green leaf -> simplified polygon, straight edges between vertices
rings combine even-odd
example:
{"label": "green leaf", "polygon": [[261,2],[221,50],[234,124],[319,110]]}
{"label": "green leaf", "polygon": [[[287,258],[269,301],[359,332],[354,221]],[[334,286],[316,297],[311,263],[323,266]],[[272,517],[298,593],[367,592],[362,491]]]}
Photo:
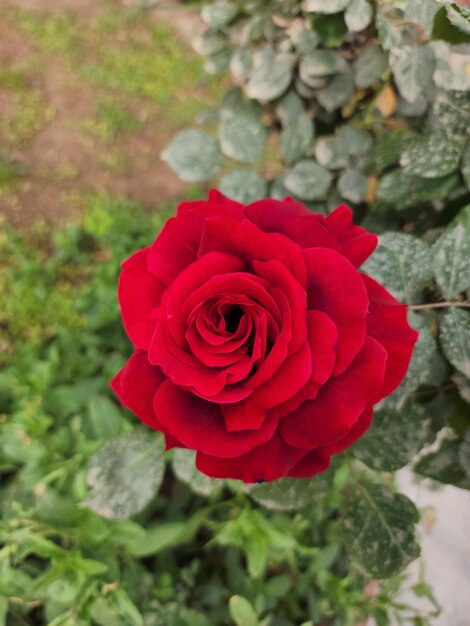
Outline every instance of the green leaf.
{"label": "green leaf", "polygon": [[349,153],[347,144],[344,136],[339,134],[332,136],[320,137],[317,141],[315,147],[315,157],[320,164],[330,170],[343,169],[348,164],[349,158]]}
{"label": "green leaf", "polygon": [[82,504],[104,517],[115,519],[126,519],[143,510],[148,503],[154,498],[158,491],[163,478],[164,464],[164,449],[162,439],[153,433],[134,433],[122,435],[109,440],[91,457],[88,468],[87,479],[92,491]]}
{"label": "green leaf", "polygon": [[470,377],[470,311],[460,308],[452,307],[445,314],[440,327],[440,342],[445,355],[452,364],[469,379]]}
{"label": "green leaf", "polygon": [[348,71],[348,65],[344,58],[339,52],[327,50],[317,50],[302,57],[299,66],[299,74],[302,81],[307,84],[315,88],[319,86],[317,79]]}
{"label": "green leaf", "polygon": [[187,520],[163,523],[159,523],[146,529],[144,536],[128,543],[126,548],[131,555],[137,558],[145,558],[162,552],[163,551],[188,542],[192,540],[201,526],[205,512],[202,508]]}
{"label": "green leaf", "polygon": [[436,62],[436,67],[433,76],[435,85],[445,90],[470,91],[470,74],[468,71],[469,55],[466,50],[459,47],[450,45],[441,41],[439,42],[434,42],[433,46]]}
{"label": "green leaf", "polygon": [[372,148],[367,157],[365,163],[365,169],[366,173],[379,173],[388,167],[398,162],[401,154],[410,144],[413,139],[414,135],[410,132],[406,130],[397,130],[383,133],[377,136]]}
{"label": "green leaf", "polygon": [[251,51],[247,48],[238,47],[233,53],[230,62],[230,70],[237,84],[243,84],[248,78],[253,67],[253,60]]}
{"label": "green leaf", "polygon": [[446,9],[447,15],[450,22],[461,31],[467,35],[470,35],[470,10],[463,6],[459,6],[456,2],[451,4],[447,4]]}
{"label": "green leaf", "polygon": [[386,406],[401,408],[405,400],[422,384],[426,383],[431,377],[433,366],[437,357],[437,345],[429,325],[428,318],[422,315],[413,313],[409,313],[409,322],[412,327],[419,332],[418,340],[414,348],[409,366],[406,374],[402,382],[396,391],[385,400]]}
{"label": "green leaf", "polygon": [[312,147],[314,136],[314,129],[313,122],[307,113],[303,111],[285,125],[284,124],[280,137],[280,149],[282,158],[285,163],[289,165],[293,163],[306,154]]}
{"label": "green leaf", "polygon": [[304,0],[302,7],[303,10],[307,12],[314,12],[319,13],[330,14],[337,13],[344,10],[349,4],[352,0],[328,0],[326,3],[325,0]]}
{"label": "green leaf", "polygon": [[353,501],[349,504],[344,522],[346,534],[346,545],[350,558],[369,575],[378,579],[388,578],[400,572],[412,561],[419,556],[420,550],[415,538],[414,526],[419,520],[419,514],[414,504],[402,494],[395,494],[382,485],[361,484]]}
{"label": "green leaf", "polygon": [[236,626],[258,626],[259,622],[256,614],[250,602],[245,598],[238,595],[233,595],[229,601],[229,609],[231,617]]}
{"label": "green leaf", "polygon": [[402,43],[402,32],[396,18],[397,17],[397,13],[393,11],[389,11],[385,5],[383,8],[379,5],[376,10],[376,26],[380,41],[384,50],[389,50],[395,46],[400,46]]}
{"label": "green leaf", "polygon": [[365,197],[368,187],[368,178],[357,169],[350,169],[342,173],[338,181],[338,191],[343,198],[357,204],[361,202]]}
{"label": "green leaf", "polygon": [[443,234],[436,242],[432,249],[434,274],[438,285],[446,298],[450,299],[469,288],[470,288],[470,228],[466,227],[462,224],[458,224],[457,226]]}
{"label": "green leaf", "polygon": [[321,106],[327,111],[331,113],[348,101],[354,95],[354,84],[352,76],[349,72],[343,74],[339,74],[333,78],[325,88],[320,90],[317,94],[317,99]]}
{"label": "green leaf", "polygon": [[470,479],[460,462],[461,444],[461,440],[457,439],[447,439],[442,442],[440,447],[437,451],[431,452],[421,458],[417,464],[412,469],[417,473],[445,484],[450,484],[465,489],[470,489]]}
{"label": "green leaf", "polygon": [[0,626],[6,626],[6,621],[9,607],[9,603],[8,599],[4,595],[0,595]]}
{"label": "green leaf", "polygon": [[432,132],[421,136],[414,141],[405,151],[401,156],[400,163],[407,174],[419,176],[426,178],[440,178],[457,170],[463,149],[463,141],[458,141],[448,136],[443,132]]}
{"label": "green leaf", "polygon": [[379,81],[387,65],[387,57],[380,45],[374,45],[367,48],[359,55],[354,68],[354,77],[356,86],[360,88],[365,88],[370,86]]}
{"label": "green leaf", "polygon": [[434,55],[432,49],[428,46],[424,45],[414,46],[406,45],[401,47],[393,48],[391,52],[390,64],[395,81],[399,91],[403,98],[409,102],[413,102],[422,94],[423,94],[432,82],[434,66]]}
{"label": "green leaf", "polygon": [[222,168],[223,160],[216,141],[206,133],[196,130],[191,129],[182,131],[176,135],[170,144],[162,153],[162,157],[179,176],[183,180],[190,182],[201,182],[210,179],[218,174]]}
{"label": "green leaf", "polygon": [[415,21],[419,23],[423,29],[425,35],[427,38],[431,34],[435,15],[439,8],[435,0],[409,0],[406,6],[405,12],[405,16],[407,19]]}
{"label": "green leaf", "polygon": [[208,4],[204,5],[201,11],[201,16],[205,23],[211,28],[215,30],[222,28],[231,22],[238,12],[237,6],[232,2],[228,0],[217,0]]}
{"label": "green leaf", "polygon": [[307,54],[313,52],[318,46],[320,42],[320,37],[316,32],[306,27],[306,23],[303,22],[299,22],[297,27],[289,28],[289,36],[298,53],[303,54]]}
{"label": "green leaf", "polygon": [[364,30],[370,23],[373,16],[373,12],[371,4],[366,0],[352,0],[345,12],[344,18],[349,31],[352,32],[358,32]]}
{"label": "green leaf", "polygon": [[313,17],[312,21],[314,29],[321,39],[322,44],[327,48],[337,48],[341,46],[344,36],[347,35],[347,27],[342,13],[338,14],[328,15],[317,14]]}
{"label": "green leaf", "polygon": [[387,206],[399,211],[415,205],[427,202],[432,202],[441,199],[447,198],[459,185],[459,178],[455,173],[444,177],[432,179],[427,179],[409,174],[401,169],[398,169],[384,175],[380,180],[377,191],[377,200]]}
{"label": "green leaf", "polygon": [[123,429],[124,421],[121,412],[118,408],[115,403],[105,396],[96,396],[90,402],[88,407],[90,423],[94,438],[103,439],[107,439],[119,435]]}
{"label": "green leaf", "polygon": [[349,125],[342,125],[337,135],[341,143],[344,144],[348,154],[355,157],[363,156],[367,154],[373,145],[373,141],[371,136],[367,131],[361,130]]}
{"label": "green leaf", "polygon": [[223,177],[220,181],[220,189],[224,194],[233,199],[246,204],[253,202],[266,196],[267,192],[267,183],[257,172],[245,170],[236,170]]}
{"label": "green leaf", "polygon": [[320,200],[326,197],[331,184],[332,178],[331,174],[327,170],[317,163],[313,161],[300,161],[291,170],[287,172],[284,181],[286,188],[299,198],[306,200]]}
{"label": "green leaf", "polygon": [[219,480],[212,479],[198,471],[195,465],[195,452],[191,450],[177,448],[174,450],[173,463],[173,470],[177,478],[192,489],[196,494],[204,496],[209,496],[222,488],[223,482]]}
{"label": "green leaf", "polygon": [[466,145],[463,153],[462,160],[461,168],[462,174],[466,185],[470,190],[470,140]]}
{"label": "green leaf", "polygon": [[408,402],[398,410],[393,408],[383,408],[375,412],[374,419],[370,428],[364,436],[352,448],[355,457],[362,461],[374,470],[393,472],[408,464],[424,446],[427,438],[429,421],[424,408],[420,405]]}
{"label": "green leaf", "polygon": [[388,289],[399,300],[405,303],[412,303],[414,296],[420,292],[432,279],[432,259],[430,247],[422,241],[410,235],[390,232],[380,236],[378,248],[363,266],[363,271],[369,274]]}
{"label": "green leaf", "polygon": [[461,466],[464,470],[470,482],[470,429],[468,429],[465,434],[459,450],[459,462]]}
{"label": "green leaf", "polygon": [[454,137],[459,140],[463,137],[468,136],[468,130],[470,127],[470,99],[467,93],[456,91],[450,91],[446,92],[438,92],[434,104],[434,114],[447,135]]}
{"label": "green leaf", "polygon": [[225,155],[238,161],[249,163],[254,163],[262,158],[266,142],[266,129],[258,118],[250,113],[244,111],[240,111],[229,115],[223,116],[219,128],[219,137],[221,149]]}
{"label": "green leaf", "polygon": [[331,475],[328,473],[323,473],[312,478],[304,479],[283,478],[272,482],[252,485],[247,487],[247,491],[252,498],[266,509],[280,511],[291,511],[301,509],[319,502],[324,496],[331,482]]}
{"label": "green leaf", "polygon": [[433,40],[442,40],[454,44],[464,44],[469,42],[470,37],[452,23],[447,12],[446,7],[441,7],[436,13],[434,18],[431,36]]}
{"label": "green leaf", "polygon": [[255,68],[250,76],[245,88],[245,92],[248,97],[263,102],[271,101],[281,96],[287,89],[292,79],[294,61],[295,59],[294,55],[289,53],[281,53],[275,54],[271,49],[271,54],[264,55],[261,65]]}

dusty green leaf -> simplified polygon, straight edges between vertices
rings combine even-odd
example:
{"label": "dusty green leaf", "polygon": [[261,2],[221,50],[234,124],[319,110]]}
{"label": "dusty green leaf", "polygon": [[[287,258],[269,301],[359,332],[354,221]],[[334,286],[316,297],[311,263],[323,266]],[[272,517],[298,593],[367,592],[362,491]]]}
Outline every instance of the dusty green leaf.
{"label": "dusty green leaf", "polygon": [[446,5],[447,16],[450,22],[460,30],[467,35],[470,35],[470,10],[467,8],[456,3]]}
{"label": "dusty green leaf", "polygon": [[406,45],[391,49],[390,64],[395,81],[400,93],[404,99],[410,102],[414,102],[429,86],[432,82],[434,66],[434,55],[432,50],[429,46],[423,45],[413,46]]}
{"label": "dusty green leaf", "polygon": [[418,138],[405,150],[400,159],[400,163],[407,173],[425,178],[437,178],[445,176],[457,170],[462,152],[463,148],[463,142],[447,136],[444,132],[433,132],[428,134],[424,134]]}
{"label": "dusty green leaf", "polygon": [[280,146],[281,156],[284,162],[289,165],[293,163],[306,154],[312,147],[314,136],[314,129],[313,122],[307,113],[302,111],[293,119],[286,124],[283,128],[280,137]]}
{"label": "dusty green leaf", "polygon": [[271,101],[281,96],[287,89],[292,79],[293,67],[295,56],[289,53],[274,54],[265,57],[261,65],[255,68],[251,74],[245,88],[246,95],[250,98],[258,100],[262,102]]}
{"label": "dusty green leaf", "polygon": [[352,0],[347,8],[345,12],[344,18],[349,31],[352,32],[358,32],[364,30],[371,22],[373,15],[373,10],[371,4],[366,0]]}
{"label": "dusty green leaf", "polygon": [[222,168],[223,160],[216,141],[209,135],[201,131],[191,129],[182,131],[176,135],[170,144],[162,153],[162,157],[179,176],[183,180],[190,182],[199,182],[209,180],[218,174]]}
{"label": "dusty green leaf", "polygon": [[330,173],[323,167],[313,161],[300,161],[290,170],[286,174],[284,181],[286,188],[299,198],[306,200],[319,200],[325,198],[331,185],[332,178]]}
{"label": "dusty green leaf", "polygon": [[198,471],[195,465],[195,452],[191,450],[175,448],[172,465],[175,474],[179,480],[188,486],[196,493],[203,496],[208,496],[222,488],[222,481],[213,479],[205,475]]}
{"label": "dusty green leaf", "polygon": [[467,143],[463,153],[461,167],[462,174],[466,185],[470,190],[470,141]]}
{"label": "dusty green leaf", "polygon": [[344,522],[347,539],[346,547],[353,562],[369,575],[378,579],[388,578],[400,572],[412,561],[419,556],[420,550],[415,537],[415,525],[419,520],[419,514],[414,504],[403,495],[394,493],[384,486],[380,485],[363,484],[358,489],[356,495],[348,507]]}
{"label": "dusty green leaf", "polygon": [[363,270],[389,289],[396,298],[405,303],[412,303],[414,298],[431,280],[433,275],[431,250],[429,246],[422,241],[410,235],[390,232],[380,236],[378,248],[363,266]]}
{"label": "dusty green leaf", "polygon": [[368,153],[365,164],[365,171],[368,173],[379,173],[386,168],[398,162],[403,151],[409,146],[412,141],[414,136],[411,132],[404,130],[398,130],[381,133],[376,139],[370,152]]}
{"label": "dusty green leaf", "polygon": [[302,57],[299,66],[299,74],[302,81],[306,84],[315,88],[322,84],[317,81],[322,78],[348,71],[348,65],[344,58],[339,52],[327,50],[317,50]]}
{"label": "dusty green leaf", "polygon": [[337,13],[344,10],[349,4],[352,0],[304,0],[302,7],[304,11],[311,12],[330,14]]}
{"label": "dusty green leaf", "polygon": [[164,469],[164,447],[161,437],[151,433],[127,433],[109,440],[91,457],[88,468],[87,479],[91,491],[82,504],[91,509],[103,517],[114,519],[126,519],[143,510],[148,503],[156,496],[162,481]]}
{"label": "dusty green leaf", "polygon": [[330,170],[343,169],[348,164],[349,158],[349,153],[346,141],[344,136],[338,134],[333,136],[320,137],[317,141],[315,147],[315,157],[320,164]]}
{"label": "dusty green leaf", "polygon": [[324,109],[330,113],[342,106],[345,103],[354,95],[354,83],[351,73],[343,73],[334,77],[325,88],[320,90],[317,94],[317,100]]}
{"label": "dusty green leaf", "polygon": [[355,83],[357,87],[362,88],[368,87],[379,81],[387,65],[387,57],[380,45],[374,45],[367,48],[359,55],[354,68]]}
{"label": "dusty green leaf", "polygon": [[240,111],[228,116],[224,116],[220,122],[219,131],[219,139],[222,152],[227,156],[235,160],[248,163],[254,163],[262,158],[265,147],[267,134],[266,129],[259,119],[255,116],[245,111]]}
{"label": "dusty green leaf", "polygon": [[448,299],[455,297],[458,293],[462,292],[470,287],[470,229],[462,224],[459,224],[445,233],[437,240],[432,249],[433,259],[433,269],[436,280],[444,296]]}
{"label": "dusty green leaf", "polygon": [[400,409],[392,408],[383,408],[375,411],[372,425],[367,432],[352,449],[355,457],[359,459],[373,469],[382,471],[393,472],[408,464],[425,445],[428,432],[428,421],[425,408],[415,403],[407,402]]}
{"label": "dusty green leaf", "polygon": [[460,461],[461,447],[461,440],[457,439],[446,439],[441,444],[438,450],[427,454],[420,459],[413,468],[415,472],[432,479],[445,484],[450,484],[465,489],[470,489],[470,479]]}
{"label": "dusty green leaf", "polygon": [[343,198],[357,204],[361,202],[365,197],[368,187],[368,178],[357,169],[350,169],[342,173],[338,181],[338,191]]}
{"label": "dusty green leaf", "polygon": [[456,91],[442,92],[437,93],[434,103],[434,114],[447,135],[454,137],[459,140],[464,137],[469,135],[470,123],[470,99],[466,93]]}
{"label": "dusty green leaf", "polygon": [[216,0],[208,4],[204,5],[201,11],[201,16],[205,23],[211,28],[216,30],[222,28],[231,22],[238,12],[237,5],[229,0]]}
{"label": "dusty green leaf", "polygon": [[267,483],[256,485],[250,485],[247,489],[249,495],[261,505],[267,509],[281,511],[289,511],[298,510],[318,502],[322,499],[326,492],[331,481],[331,474],[325,473],[306,479],[302,479],[284,478]]}
{"label": "dusty green leaf", "polygon": [[400,169],[398,169],[384,175],[380,180],[377,191],[377,200],[387,206],[399,211],[421,203],[430,202],[446,198],[459,186],[459,177],[455,174],[451,174],[443,177],[432,179],[427,179],[409,174]]}
{"label": "dusty green leaf", "polygon": [[432,31],[434,19],[435,15],[439,8],[435,0],[409,0],[406,6],[405,13],[405,17],[416,22],[422,26],[425,36],[429,37]]}
{"label": "dusty green leaf", "polygon": [[440,342],[445,355],[454,366],[467,377],[470,378],[470,311],[466,310],[462,308],[452,307],[445,314],[440,327]]}

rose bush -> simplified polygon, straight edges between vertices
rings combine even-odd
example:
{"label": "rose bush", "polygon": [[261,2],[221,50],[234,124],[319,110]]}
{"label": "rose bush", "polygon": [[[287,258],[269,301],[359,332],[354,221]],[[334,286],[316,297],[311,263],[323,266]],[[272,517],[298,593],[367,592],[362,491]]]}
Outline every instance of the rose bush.
{"label": "rose bush", "polygon": [[327,217],[313,213],[297,201],[266,199],[244,206],[212,190],[207,201],[181,203],[176,216],[168,221],[153,245],[140,250],[123,263],[119,286],[119,296],[124,327],[136,350],[111,384],[121,402],[133,411],[143,423],[164,433],[167,446],[195,449],[197,469],[212,477],[241,479],[246,482],[271,481],[285,476],[305,478],[327,469],[331,456],[352,445],[367,429],[372,421],[373,405],[397,388],[407,369],[417,334],[407,323],[406,308],[373,279],[357,270],[377,246],[377,237],[352,222],[352,210],[342,205]]}

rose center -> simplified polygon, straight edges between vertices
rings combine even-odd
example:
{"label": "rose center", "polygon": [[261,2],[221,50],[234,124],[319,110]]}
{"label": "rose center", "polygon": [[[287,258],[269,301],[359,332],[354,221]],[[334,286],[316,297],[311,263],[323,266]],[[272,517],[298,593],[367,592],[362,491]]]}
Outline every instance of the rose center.
{"label": "rose center", "polygon": [[235,333],[239,326],[240,321],[244,314],[244,312],[239,306],[234,306],[227,311],[224,316],[226,330],[230,333]]}

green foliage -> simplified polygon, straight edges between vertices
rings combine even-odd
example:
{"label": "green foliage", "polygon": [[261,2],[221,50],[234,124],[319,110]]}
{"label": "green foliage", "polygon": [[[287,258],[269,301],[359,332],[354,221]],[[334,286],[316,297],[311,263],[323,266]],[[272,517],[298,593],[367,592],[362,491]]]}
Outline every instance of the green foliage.
{"label": "green foliage", "polygon": [[[4,366],[0,374],[0,413],[9,417],[0,421],[0,544],[0,624],[96,625],[220,626],[232,623],[296,626],[306,622],[353,626],[367,617],[387,616],[388,621],[407,615],[419,617],[417,609],[392,602],[402,579],[393,579],[383,584],[377,597],[365,594],[367,577],[348,566],[349,532],[359,533],[363,520],[342,514],[352,503],[359,488],[376,489],[367,475],[355,477],[343,463],[315,478],[246,487],[236,481],[213,481],[194,470],[194,452],[176,449],[164,455],[159,436],[141,428],[137,420],[115,402],[107,383],[123,363],[130,347],[120,324],[115,292],[119,263],[137,247],[149,244],[169,212],[151,214],[129,200],[90,195],[82,225],[55,232],[53,239],[41,232],[23,239],[8,227],[3,234],[0,257],[2,289],[6,303],[1,319]],[[413,521],[404,517],[401,528],[411,543]],[[378,531],[382,551],[386,551],[388,538]],[[380,482],[380,489],[393,500],[393,491]],[[405,563],[393,557],[393,572]],[[361,560],[355,543],[354,561]]]}

